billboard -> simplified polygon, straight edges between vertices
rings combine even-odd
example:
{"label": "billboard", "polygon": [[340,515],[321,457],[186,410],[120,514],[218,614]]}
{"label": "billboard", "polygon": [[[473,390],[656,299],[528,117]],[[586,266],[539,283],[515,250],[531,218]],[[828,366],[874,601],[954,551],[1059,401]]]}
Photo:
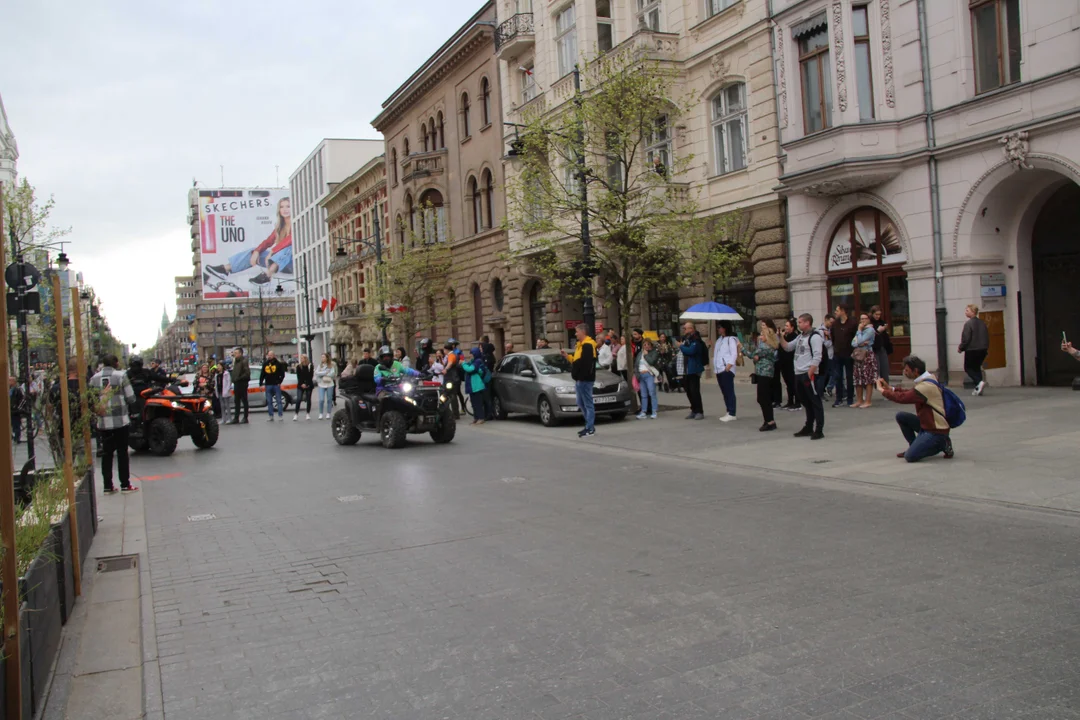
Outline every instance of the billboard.
{"label": "billboard", "polygon": [[296,290],[292,243],[291,204],[287,189],[200,189],[198,193],[199,218],[203,289],[203,299],[252,298],[262,293],[264,297],[292,297]]}

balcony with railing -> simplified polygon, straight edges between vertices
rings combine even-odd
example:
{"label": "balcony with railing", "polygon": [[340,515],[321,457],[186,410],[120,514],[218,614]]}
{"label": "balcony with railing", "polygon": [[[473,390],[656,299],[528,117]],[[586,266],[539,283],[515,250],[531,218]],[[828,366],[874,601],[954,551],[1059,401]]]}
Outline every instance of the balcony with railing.
{"label": "balcony with railing", "polygon": [[495,49],[499,59],[503,59],[517,56],[534,44],[535,36],[534,17],[532,13],[519,13],[512,16],[497,27],[495,35]]}
{"label": "balcony with railing", "polygon": [[440,175],[445,172],[447,152],[446,148],[439,150],[412,154],[401,161],[401,173],[403,182],[409,183],[419,179]]}
{"label": "balcony with railing", "polygon": [[359,303],[344,303],[340,305],[334,310],[335,321],[353,324],[364,320],[365,316],[363,306]]}

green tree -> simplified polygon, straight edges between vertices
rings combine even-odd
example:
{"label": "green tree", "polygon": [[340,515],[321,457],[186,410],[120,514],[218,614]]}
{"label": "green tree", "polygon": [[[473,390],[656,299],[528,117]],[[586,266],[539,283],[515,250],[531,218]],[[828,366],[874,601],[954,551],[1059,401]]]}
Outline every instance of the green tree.
{"label": "green tree", "polygon": [[41,261],[38,257],[45,250],[54,248],[59,240],[71,233],[71,229],[54,227],[50,223],[50,217],[56,203],[51,196],[46,201],[40,201],[37,197],[36,189],[24,178],[18,185],[3,184],[2,189],[6,238],[9,244],[8,257],[11,262],[22,255],[29,261]]}
{"label": "green tree", "polygon": [[[573,101],[552,112],[532,117],[521,128],[514,148],[520,159],[517,176],[508,182],[508,226],[521,232],[525,240],[511,245],[510,261],[522,264],[525,273],[541,278],[547,291],[577,298],[599,291],[601,304],[618,309],[622,334],[630,336],[632,310],[653,291],[663,292],[700,284],[721,283],[738,272],[746,256],[746,227],[740,213],[702,217],[686,175],[696,160],[692,154],[674,151],[676,130],[692,98],[673,98],[677,76],[674,69],[641,55],[625,54],[617,58],[603,56],[580,72],[583,88]],[[583,214],[588,216],[592,246],[589,264],[582,263]],[[602,278],[602,292],[592,278]]]}

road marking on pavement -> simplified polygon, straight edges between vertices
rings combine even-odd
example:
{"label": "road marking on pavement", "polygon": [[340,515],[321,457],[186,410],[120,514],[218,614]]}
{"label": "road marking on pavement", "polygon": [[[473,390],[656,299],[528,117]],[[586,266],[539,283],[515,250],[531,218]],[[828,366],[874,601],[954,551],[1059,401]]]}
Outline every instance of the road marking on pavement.
{"label": "road marking on pavement", "polygon": [[359,501],[363,499],[363,495],[349,495],[335,498],[340,502],[346,503]]}
{"label": "road marking on pavement", "polygon": [[519,476],[512,477],[504,477],[500,480],[505,483],[512,484],[521,483],[526,482],[527,478]]}
{"label": "road marking on pavement", "polygon": [[216,519],[217,515],[210,513],[206,514],[199,514],[188,516],[188,521],[193,522],[209,520]]}
{"label": "road marking on pavement", "polygon": [[173,474],[157,475],[148,476],[137,478],[141,481],[154,481],[166,479],[171,479],[181,477],[183,476],[183,473],[171,473]]}

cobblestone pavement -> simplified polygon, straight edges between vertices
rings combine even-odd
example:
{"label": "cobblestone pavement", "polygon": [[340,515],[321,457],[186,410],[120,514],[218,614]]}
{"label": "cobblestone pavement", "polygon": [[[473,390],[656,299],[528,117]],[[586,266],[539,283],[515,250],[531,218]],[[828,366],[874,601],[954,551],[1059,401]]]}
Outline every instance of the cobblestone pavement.
{"label": "cobblestone pavement", "polygon": [[424,437],[400,452],[383,450],[367,435],[351,449],[334,446],[326,422],[266,424],[260,415],[249,427],[224,428],[218,449],[197,452],[186,441],[173,458],[137,458],[144,493],[163,700],[166,720],[238,718],[340,718],[493,720],[868,719],[1080,718],[1080,572],[1076,552],[1080,520],[1074,515],[959,501],[802,477],[788,479],[663,456],[649,458],[573,439],[572,427],[553,431],[548,442],[498,429],[461,427],[453,445],[436,447]]}

